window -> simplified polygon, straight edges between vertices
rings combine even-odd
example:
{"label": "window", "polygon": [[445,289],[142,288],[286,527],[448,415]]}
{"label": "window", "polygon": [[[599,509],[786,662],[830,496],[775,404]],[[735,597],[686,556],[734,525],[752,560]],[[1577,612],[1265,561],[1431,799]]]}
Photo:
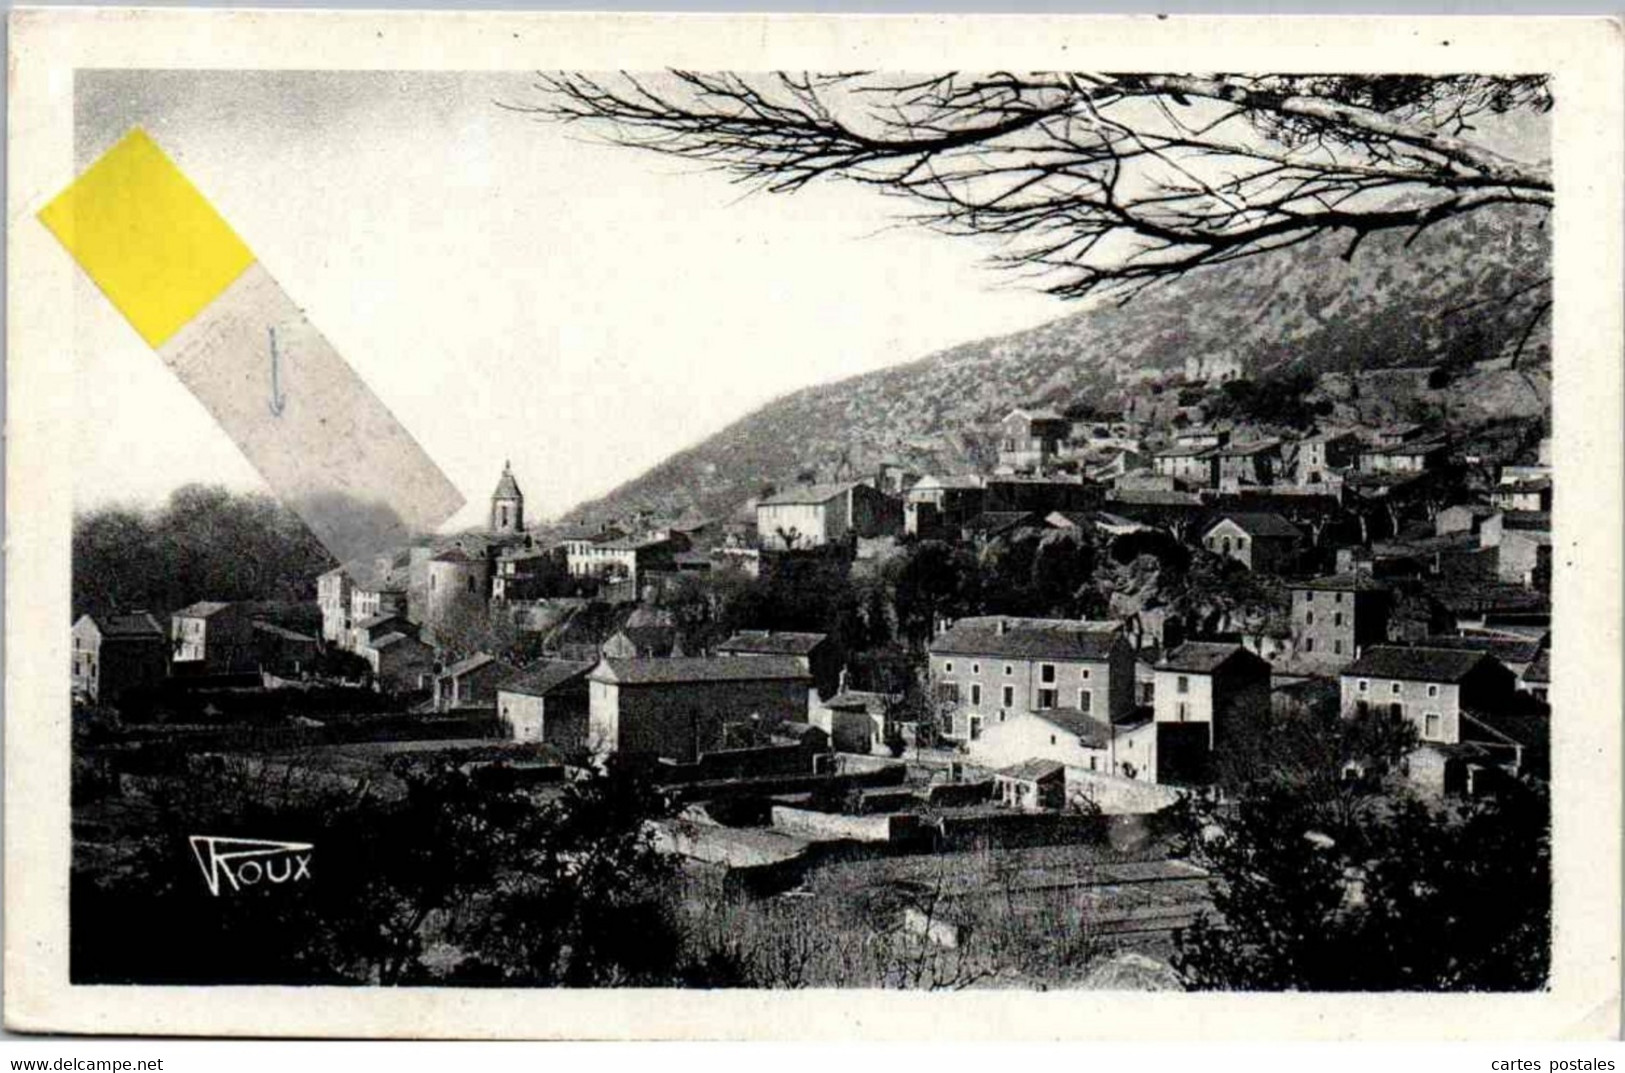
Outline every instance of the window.
{"label": "window", "polygon": [[1435,741],[1441,740],[1443,736],[1442,717],[1440,713],[1427,711],[1424,715],[1424,722],[1422,734],[1424,739]]}
{"label": "window", "polygon": [[1236,544],[1237,550],[1245,550],[1247,545],[1247,537],[1238,537]]}
{"label": "window", "polygon": [[1140,702],[1143,704],[1148,704],[1153,702],[1155,689],[1154,682],[1148,682],[1140,683]]}
{"label": "window", "polygon": [[1087,713],[1092,712],[1092,691],[1082,688],[1079,692],[1078,706],[1080,711]]}
{"label": "window", "polygon": [[1307,637],[1304,641],[1304,652],[1314,652],[1314,637]]}
{"label": "window", "polygon": [[1189,715],[1189,703],[1182,701],[1176,704],[1176,717],[1179,722],[1187,722]]}
{"label": "window", "polygon": [[981,667],[979,663],[973,663],[972,668],[972,673],[978,676],[981,672]]}
{"label": "window", "polygon": [[981,686],[978,682],[970,684],[970,700],[971,706],[976,707],[980,706],[982,697]]}
{"label": "window", "polygon": [[937,695],[939,702],[946,704],[957,705],[960,698],[958,683],[953,682],[940,682],[937,686]]}
{"label": "window", "polygon": [[1092,755],[1089,758],[1089,770],[1093,771],[1097,770],[1097,760],[1096,756]]}
{"label": "window", "polygon": [[1003,668],[1003,672],[1005,676],[1012,676],[1014,671],[1013,665],[1005,664]]}
{"label": "window", "polygon": [[1343,614],[1340,612],[1334,612],[1333,625],[1339,627],[1343,625]]}
{"label": "window", "polygon": [[1312,603],[1314,595],[1312,591],[1304,591],[1304,603]]}
{"label": "window", "polygon": [[1057,744],[1056,736],[1052,734],[1050,737],[1050,744],[1053,745]]}
{"label": "window", "polygon": [[1391,683],[1391,693],[1396,695],[1401,693],[1401,683],[1397,681]]}
{"label": "window", "polygon": [[952,661],[945,661],[943,669],[945,674],[950,674],[954,673],[954,665]]}
{"label": "window", "polygon": [[1390,714],[1395,720],[1403,718],[1403,705],[1398,702],[1390,703]]}
{"label": "window", "polygon": [[476,579],[472,576],[467,577],[467,591],[471,593],[476,592]]}
{"label": "window", "polygon": [[1010,685],[1006,685],[1002,687],[1001,696],[1001,707],[1008,708],[1014,707],[1014,687]]}
{"label": "window", "polygon": [[1177,677],[1176,690],[1179,694],[1185,694],[1189,692],[1189,676],[1181,675]]}
{"label": "window", "polygon": [[1427,688],[1427,696],[1431,698],[1439,696],[1439,686],[1436,684],[1429,684]]}
{"label": "window", "polygon": [[1052,709],[1058,706],[1058,691],[1053,688],[1042,688],[1037,691],[1037,709]]}
{"label": "window", "polygon": [[1047,684],[1054,683],[1056,679],[1056,670],[1054,664],[1040,664],[1040,682]]}
{"label": "window", "polygon": [[1358,692],[1363,694],[1368,692],[1369,686],[1369,680],[1362,680],[1364,679],[1358,681],[1357,686]]}
{"label": "window", "polygon": [[1334,593],[1334,603],[1342,604],[1343,600],[1343,593],[1339,592]]}
{"label": "window", "polygon": [[1092,670],[1086,667],[1081,669],[1081,678],[1084,680],[1090,680],[1092,676]]}
{"label": "window", "polygon": [[1343,651],[1343,642],[1341,638],[1333,640],[1333,650],[1334,654],[1342,655]]}
{"label": "window", "polygon": [[1313,625],[1314,621],[1314,612],[1311,610],[1306,612],[1305,617],[1305,621],[1306,625]]}
{"label": "window", "polygon": [[942,731],[945,736],[952,736],[955,734],[953,717],[951,713],[944,713],[942,720]]}
{"label": "window", "polygon": [[982,718],[973,715],[969,719],[969,736],[972,741],[978,740],[981,736],[982,726]]}

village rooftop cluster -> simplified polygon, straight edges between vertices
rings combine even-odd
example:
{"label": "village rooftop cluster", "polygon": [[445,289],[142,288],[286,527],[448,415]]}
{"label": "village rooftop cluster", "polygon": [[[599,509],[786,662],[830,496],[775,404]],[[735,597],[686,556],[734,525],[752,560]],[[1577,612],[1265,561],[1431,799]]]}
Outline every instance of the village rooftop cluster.
{"label": "village rooftop cluster", "polygon": [[[518,478],[504,465],[484,530],[431,539],[331,569],[314,580],[320,631],[279,623],[250,605],[202,601],[161,619],[141,610],[82,616],[73,626],[72,688],[80,702],[139,714],[172,704],[217,715],[270,695],[348,688],[391,718],[394,751],[457,751],[563,778],[611,755],[639,762],[691,804],[682,822],[662,825],[661,846],[698,866],[801,878],[830,843],[948,854],[970,845],[1059,845],[1097,836],[1072,823],[1081,805],[1106,816],[1147,817],[1214,779],[1212,758],[1231,727],[1297,706],[1330,705],[1345,716],[1390,712],[1415,728],[1403,775],[1414,791],[1437,799],[1492,794],[1504,780],[1543,776],[1549,685],[1552,468],[1547,429],[1527,421],[1445,433],[1417,423],[1323,422],[1305,432],[1206,418],[1176,392],[1131,391],[1121,410],[1063,414],[1043,406],[1014,407],[995,428],[996,460],[974,471],[922,472],[901,455],[771,488],[722,517],[629,515],[572,525],[528,526]],[[1270,579],[1284,595],[1277,614],[1190,616],[1165,607],[1107,603],[1104,615],[1074,620],[998,614],[939,616],[906,677],[880,679],[825,631],[746,627],[696,648],[661,598],[676,586],[732,574],[754,579],[790,576],[808,564],[860,573],[929,540],[979,555],[999,542],[1030,534],[1082,534],[1106,548],[1161,542],[1219,559],[1234,579]],[[1120,914],[1123,934],[1164,934],[1197,912],[1195,895],[1172,908]],[[322,738],[325,716],[292,703],[306,741],[350,749],[357,736]],[[1238,366],[1207,362],[1189,372],[1209,389],[1241,375]],[[764,806],[726,823],[706,811],[747,798]],[[1147,879],[1188,885],[1190,867],[1166,860]],[[955,942],[950,924],[921,922],[933,939]]]}

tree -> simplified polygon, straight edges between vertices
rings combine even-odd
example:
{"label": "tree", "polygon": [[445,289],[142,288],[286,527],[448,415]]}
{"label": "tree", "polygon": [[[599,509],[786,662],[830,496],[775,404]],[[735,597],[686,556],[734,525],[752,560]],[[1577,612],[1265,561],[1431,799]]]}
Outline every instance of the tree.
{"label": "tree", "polygon": [[1194,860],[1212,870],[1214,913],[1177,935],[1176,966],[1192,987],[1233,990],[1533,990],[1545,985],[1550,963],[1551,901],[1549,804],[1539,785],[1514,783],[1495,798],[1438,806],[1402,798],[1342,825],[1330,820],[1312,796],[1281,788],[1244,800],[1227,815],[1209,801],[1187,806]]}
{"label": "tree", "polygon": [[[1124,295],[1193,269],[1235,261],[1335,231],[1348,233],[1347,258],[1370,233],[1398,228],[1414,234],[1440,220],[1507,203],[1550,209],[1553,193],[1550,163],[1512,160],[1475,135],[1495,115],[1548,112],[1553,100],[1545,76],[1412,76],[1113,74],[1079,72],[912,75],[780,73],[760,74],[672,72],[659,76],[543,74],[540,100],[516,107],[566,122],[588,124],[616,143],[700,162],[766,192],[791,193],[821,179],[839,178],[905,198],[917,208],[911,219],[951,235],[994,237],[1004,249],[995,262],[1042,279],[1048,292],[1067,298],[1113,292]],[[1533,302],[1532,328],[1550,308],[1550,278],[1515,296]]]}

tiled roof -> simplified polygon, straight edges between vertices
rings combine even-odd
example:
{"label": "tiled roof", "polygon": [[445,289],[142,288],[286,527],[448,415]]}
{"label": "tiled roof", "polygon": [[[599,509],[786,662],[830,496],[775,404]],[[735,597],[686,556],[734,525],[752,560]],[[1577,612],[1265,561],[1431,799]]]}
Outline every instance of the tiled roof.
{"label": "tiled roof", "polygon": [[593,669],[594,663],[559,660],[547,660],[529,669],[500,686],[502,691],[542,697],[561,686],[584,677]]}
{"label": "tiled roof", "polygon": [[1052,409],[1046,408],[1036,408],[1016,407],[1008,416],[1021,416],[1031,420],[1057,421],[1062,420],[1061,415]]}
{"label": "tiled roof", "polygon": [[459,563],[473,563],[474,559],[460,548],[452,547],[433,556],[432,561],[436,562]]}
{"label": "tiled roof", "polygon": [[804,485],[768,496],[759,501],[759,506],[796,505],[814,505],[824,503],[850,490],[857,482],[833,483]]}
{"label": "tiled roof", "polygon": [[1102,720],[1075,708],[1053,708],[1031,712],[1033,716],[1070,735],[1077,737],[1084,746],[1091,748],[1104,748],[1111,742],[1111,726]]}
{"label": "tiled roof", "polygon": [[369,630],[392,620],[406,621],[405,616],[397,613],[384,613],[368,617],[355,623],[357,629]]}
{"label": "tiled roof", "polygon": [[650,651],[657,655],[669,655],[678,640],[676,627],[664,625],[628,625],[615,632],[624,636],[639,652]]}
{"label": "tiled roof", "polygon": [[1247,443],[1233,444],[1212,449],[1213,457],[1244,457],[1279,449],[1281,444],[1280,440],[1265,440]]}
{"label": "tiled roof", "polygon": [[1172,444],[1152,452],[1154,458],[1170,458],[1208,456],[1219,449],[1211,445],[1192,445]]}
{"label": "tiled roof", "polygon": [[400,633],[390,633],[371,641],[369,647],[378,650],[382,650],[403,641],[414,640],[407,635]]}
{"label": "tiled roof", "polygon": [[1550,670],[1549,651],[1543,649],[1539,654],[1526,668],[1522,675],[1522,680],[1527,683],[1550,684]]}
{"label": "tiled roof", "polygon": [[295,631],[271,622],[257,620],[251,623],[253,629],[265,633],[271,634],[285,640],[314,643],[315,637]]}
{"label": "tiled roof", "polygon": [[877,692],[849,690],[843,690],[827,700],[821,702],[824,708],[839,710],[862,710],[872,715],[883,715],[888,705],[898,700],[895,696]]}
{"label": "tiled roof", "polygon": [[229,602],[209,601],[199,601],[184,608],[174,613],[176,617],[207,618],[231,606]]}
{"label": "tiled roof", "polygon": [[105,613],[80,616],[93,621],[104,639],[116,640],[162,639],[167,637],[167,632],[149,612],[142,611],[130,613]]}
{"label": "tiled roof", "polygon": [[1225,521],[1230,521],[1249,535],[1255,537],[1274,537],[1300,539],[1303,535],[1298,528],[1278,514],[1262,512],[1236,512],[1225,514],[1208,527],[1208,532]]}
{"label": "tiled roof", "polygon": [[1169,651],[1155,667],[1159,670],[1179,671],[1200,674],[1210,674],[1239,653],[1244,655],[1248,651],[1240,644],[1191,641]]}
{"label": "tiled roof", "polygon": [[1374,446],[1365,449],[1362,453],[1367,455],[1408,456],[1429,454],[1446,449],[1448,444],[1439,440],[1424,440],[1385,446]]}
{"label": "tiled roof", "polygon": [[1127,505],[1200,507],[1202,503],[1201,497],[1194,493],[1174,491],[1126,489],[1116,489],[1109,500]]}
{"label": "tiled roof", "polygon": [[512,499],[522,498],[522,494],[512,474],[510,466],[506,463],[492,498],[497,499],[507,498]]}
{"label": "tiled roof", "polygon": [[1119,624],[1114,622],[1020,618],[1001,616],[984,616],[962,619],[932,641],[929,647],[933,654],[956,654],[1068,661],[1105,661],[1119,636]]}
{"label": "tiled roof", "polygon": [[497,661],[493,655],[486,653],[477,653],[455,663],[441,671],[441,677],[455,677],[478,670]]}
{"label": "tiled roof", "polygon": [[1501,514],[1503,530],[1538,531],[1550,532],[1551,527],[1551,513],[1546,511],[1506,511]]}
{"label": "tiled roof", "polygon": [[1458,682],[1490,657],[1482,652],[1468,650],[1418,647],[1377,646],[1367,650],[1362,656],[1342,672],[1343,677],[1360,677],[1432,682]]}
{"label": "tiled roof", "polygon": [[732,654],[807,656],[828,638],[824,633],[747,630],[737,632],[716,648],[719,653]]}
{"label": "tiled roof", "polygon": [[353,588],[365,592],[405,592],[408,587],[407,569],[392,558],[382,570],[377,559],[366,558],[354,560],[341,565],[340,569],[351,581]]}
{"label": "tiled roof", "polygon": [[1530,664],[1541,654],[1542,646],[1538,639],[1501,638],[1481,636],[1452,636],[1428,637],[1424,643],[1427,647],[1484,652],[1507,664]]}
{"label": "tiled roof", "polygon": [[603,659],[591,673],[592,680],[624,684],[653,684],[719,681],[811,680],[809,674],[797,658],[783,656],[762,655],[636,659]]}
{"label": "tiled roof", "polygon": [[1054,777],[1058,773],[1064,773],[1064,765],[1055,761],[1032,758],[999,770],[997,774],[1004,777],[1031,781],[1041,780]]}
{"label": "tiled roof", "polygon": [[1031,512],[1013,511],[999,511],[997,512],[984,512],[965,522],[963,528],[969,531],[991,534],[995,534],[1030,523],[1037,524],[1038,520],[1037,516]]}
{"label": "tiled roof", "polygon": [[1372,577],[1369,573],[1357,571],[1289,583],[1292,590],[1308,590],[1341,592],[1388,591],[1388,586]]}

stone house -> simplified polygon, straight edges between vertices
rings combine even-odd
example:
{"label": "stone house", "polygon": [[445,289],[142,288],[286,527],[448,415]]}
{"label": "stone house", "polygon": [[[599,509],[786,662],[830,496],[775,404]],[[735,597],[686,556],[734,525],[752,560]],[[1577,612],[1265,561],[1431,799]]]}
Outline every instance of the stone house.
{"label": "stone house", "polygon": [[1270,712],[1271,665],[1239,643],[1187,642],[1169,651],[1155,667],[1156,680],[1153,704],[1156,739],[1146,763],[1148,781],[1190,783],[1207,781],[1209,755],[1235,721]]}
{"label": "stone house", "polygon": [[1359,473],[1371,475],[1415,475],[1439,468],[1448,454],[1448,444],[1441,441],[1417,441],[1365,448],[1358,456]]}
{"label": "stone house", "polygon": [[171,668],[177,674],[215,674],[250,671],[258,667],[252,621],[247,605],[213,601],[199,601],[171,615]]}
{"label": "stone house", "polygon": [[1152,452],[1152,468],[1156,474],[1173,479],[1189,487],[1202,488],[1213,488],[1218,486],[1218,465],[1213,453],[1216,447],[1196,444],[1188,445],[1174,444]]}
{"label": "stone house", "polygon": [[974,738],[965,743],[967,757],[972,763],[985,768],[998,769],[1032,758],[1090,771],[1108,772],[1112,770],[1112,725],[1104,719],[1084,713],[1075,708],[1053,708],[1028,712],[1014,711],[992,722]]}
{"label": "stone house", "polygon": [[1354,660],[1369,646],[1386,641],[1391,603],[1391,589],[1364,572],[1356,571],[1292,583],[1289,587],[1291,603],[1289,617],[1295,666],[1334,674]]}
{"label": "stone house", "polygon": [[997,771],[994,776],[994,800],[1007,807],[1028,811],[1057,810],[1064,806],[1066,788],[1065,769],[1061,763],[1039,759],[1029,759]]}
{"label": "stone house", "polygon": [[1498,726],[1497,716],[1507,711],[1515,696],[1516,676],[1485,652],[1417,647],[1377,646],[1369,650],[1340,675],[1340,699],[1345,716],[1382,710],[1409,721],[1417,730],[1420,744],[1405,761],[1405,772],[1413,787],[1434,795],[1473,793],[1488,772],[1516,773],[1522,766],[1526,745]]}
{"label": "stone house", "polygon": [[1211,455],[1214,465],[1214,478],[1220,491],[1233,492],[1245,487],[1264,487],[1274,483],[1282,471],[1282,446],[1279,440],[1264,440],[1245,443],[1234,443],[1212,449]]}
{"label": "stone house", "polygon": [[1295,475],[1297,483],[1303,485],[1330,483],[1357,460],[1358,439],[1349,432],[1324,432],[1301,440],[1297,446],[1295,462]]}
{"label": "stone house", "polygon": [[427,690],[433,677],[435,661],[433,648],[415,635],[396,628],[377,635],[369,633],[366,640],[358,644],[354,651],[367,662],[372,672],[376,688],[382,692],[392,694],[415,693]]}
{"label": "stone house", "polygon": [[1277,574],[1287,572],[1295,562],[1303,539],[1302,531],[1277,513],[1236,512],[1223,515],[1204,532],[1201,543],[1211,552],[1236,561],[1252,570]]}
{"label": "stone house", "polygon": [[714,655],[725,657],[747,657],[770,656],[794,659],[809,673],[820,696],[830,696],[839,690],[843,658],[823,633],[763,630],[740,630],[715,647]]}
{"label": "stone house", "polygon": [[595,665],[589,662],[547,660],[503,682],[497,689],[497,714],[515,741],[543,743],[568,751],[583,749],[587,744],[588,692],[587,675]]}
{"label": "stone house", "polygon": [[925,476],[907,491],[904,500],[904,531],[909,535],[928,537],[957,532],[970,519],[982,513],[985,499],[985,489],[981,478],[973,475]]}
{"label": "stone house", "polygon": [[749,657],[720,656],[661,659],[601,660],[589,674],[588,747],[600,755],[612,753],[678,762],[695,762],[701,754],[723,749],[731,726],[770,726],[780,722],[807,723],[811,677],[800,659],[766,655]]}
{"label": "stone house", "polygon": [[1534,587],[1541,579],[1550,577],[1552,539],[1550,514],[1545,512],[1508,512],[1502,511],[1485,520],[1479,531],[1480,548],[1497,548],[1496,574],[1501,582]]}
{"label": "stone house", "polygon": [[975,742],[986,729],[1017,714],[1071,708],[1105,723],[1135,707],[1134,655],[1117,622],[1037,619],[1002,616],[964,618],[937,636],[929,645],[930,672],[939,713],[939,731],[949,740]]}
{"label": "stone house", "polygon": [[494,705],[498,686],[516,675],[516,668],[510,663],[486,653],[477,653],[452,664],[434,676],[434,708],[439,711],[490,706]]}
{"label": "stone house", "polygon": [[763,548],[777,551],[804,550],[826,546],[846,539],[849,534],[858,537],[874,537],[898,533],[903,529],[902,504],[898,501],[863,482],[805,485],[774,494],[759,501],[756,509],[759,538]]}
{"label": "stone house", "polygon": [[1017,470],[1041,470],[1049,464],[1070,434],[1070,422],[1052,410],[1017,408],[1000,421],[998,459],[1001,466]]}
{"label": "stone house", "polygon": [[159,683],[168,676],[171,645],[163,628],[151,614],[145,611],[80,615],[71,628],[71,678],[73,695],[94,704],[118,705],[127,690]]}

